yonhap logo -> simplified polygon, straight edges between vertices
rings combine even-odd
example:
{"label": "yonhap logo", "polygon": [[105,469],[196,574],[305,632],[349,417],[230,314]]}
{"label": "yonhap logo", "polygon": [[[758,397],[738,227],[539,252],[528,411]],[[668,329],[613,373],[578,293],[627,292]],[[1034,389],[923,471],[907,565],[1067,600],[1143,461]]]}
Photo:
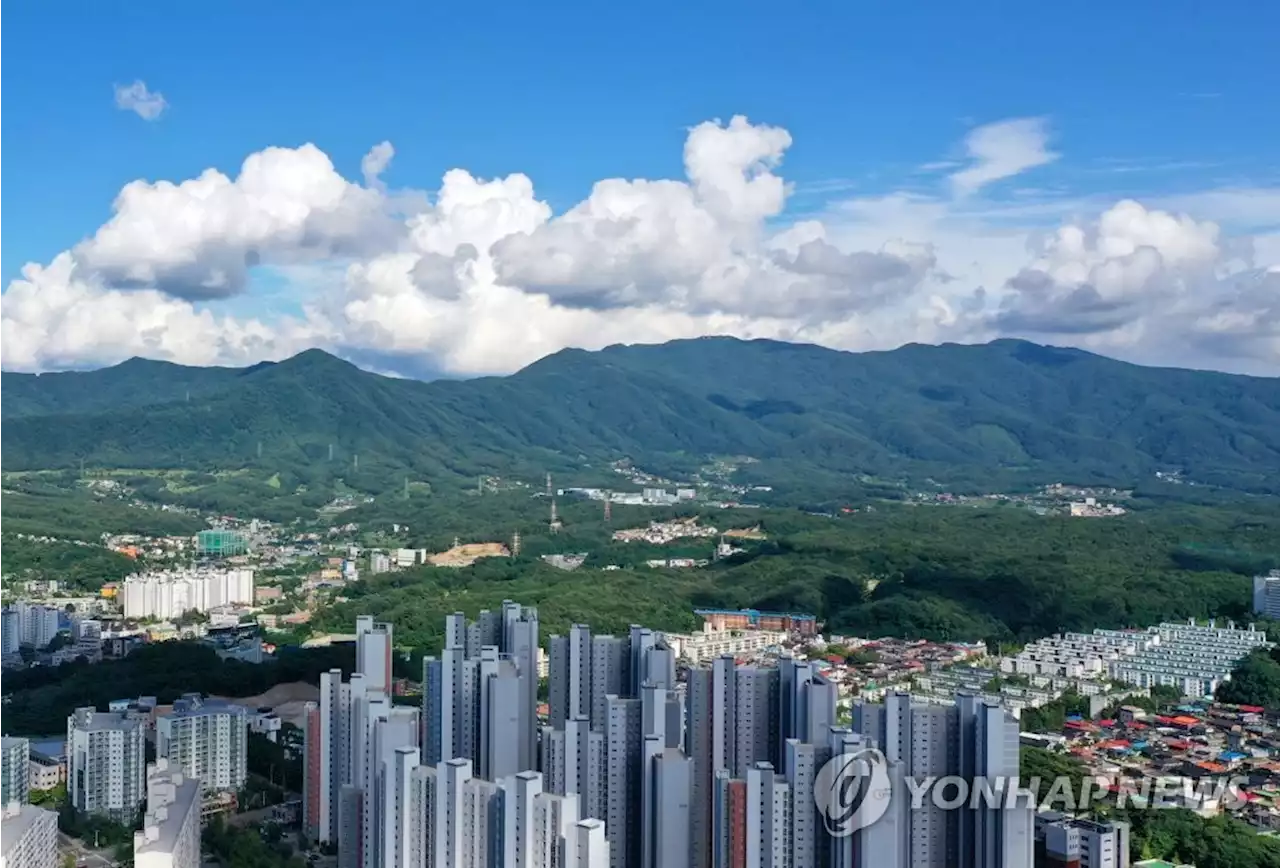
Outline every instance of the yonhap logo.
{"label": "yonhap logo", "polygon": [[892,792],[885,756],[876,748],[867,748],[836,755],[824,765],[817,775],[814,786],[814,798],[828,833],[831,837],[843,838],[871,825],[881,818],[889,807]]}

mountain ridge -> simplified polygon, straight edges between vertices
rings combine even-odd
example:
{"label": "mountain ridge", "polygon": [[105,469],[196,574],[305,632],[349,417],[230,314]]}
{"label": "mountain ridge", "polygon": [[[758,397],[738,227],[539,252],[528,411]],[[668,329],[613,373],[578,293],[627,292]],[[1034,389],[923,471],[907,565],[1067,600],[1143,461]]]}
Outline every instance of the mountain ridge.
{"label": "mountain ridge", "polygon": [[561,350],[508,376],[428,382],[380,376],[318,349],[248,368],[204,368],[132,361],[91,372],[3,375],[4,469],[72,466],[82,459],[96,466],[197,466],[227,468],[252,464],[258,443],[275,458],[301,465],[314,461],[333,444],[375,467],[463,478],[606,458],[692,461],[696,456],[742,454],[830,476],[980,476],[991,471],[1036,480],[1062,477],[1132,480],[1161,469],[1181,469],[1196,479],[1252,490],[1280,490],[1280,379],[1134,365],[1080,350],[1005,339],[987,344],[908,345],[891,351],[848,353],[809,344],[708,337],[651,345],[613,345],[599,351]]}

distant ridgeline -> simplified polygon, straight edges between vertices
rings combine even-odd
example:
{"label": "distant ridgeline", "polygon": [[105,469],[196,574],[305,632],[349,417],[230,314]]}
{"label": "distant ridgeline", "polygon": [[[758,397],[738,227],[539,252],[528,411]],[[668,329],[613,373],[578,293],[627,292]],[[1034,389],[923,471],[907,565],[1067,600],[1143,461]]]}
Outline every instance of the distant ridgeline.
{"label": "distant ridgeline", "polygon": [[373,375],[318,350],[244,369],[188,367],[136,359],[103,370],[38,375],[3,373],[3,467],[7,470],[94,467],[217,469],[257,468],[274,473],[337,472],[363,490],[400,485],[408,472],[416,479],[473,481],[484,473],[537,479],[545,472],[623,456],[660,466],[685,466],[711,455],[748,455],[761,460],[744,471],[762,481],[792,480],[797,488],[835,478],[934,479],[959,489],[1006,487],[1056,481],[1143,483],[1161,470],[1184,482],[1256,492],[1280,493],[1280,379],[1137,366],[1078,351],[1003,339],[986,345],[909,345],[893,351],[853,354],[800,344],[706,337],[651,346],[614,346],[598,352],[565,349],[507,377],[428,383]]}

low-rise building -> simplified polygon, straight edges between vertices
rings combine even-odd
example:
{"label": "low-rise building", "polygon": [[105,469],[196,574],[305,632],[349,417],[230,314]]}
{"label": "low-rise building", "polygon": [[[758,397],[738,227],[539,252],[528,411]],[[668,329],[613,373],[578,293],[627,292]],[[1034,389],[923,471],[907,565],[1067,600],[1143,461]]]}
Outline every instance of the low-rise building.
{"label": "low-rise building", "polygon": [[780,648],[788,638],[788,633],[779,631],[715,629],[711,621],[706,621],[701,632],[690,634],[663,634],[677,657],[687,661],[691,666],[726,655],[736,657],[752,656],[772,647]]}
{"label": "low-rise building", "polygon": [[1053,811],[1042,811],[1035,816],[1035,835],[1037,842],[1042,842],[1047,862],[1054,865],[1077,865],[1092,868],[1126,868],[1129,864],[1129,825],[1122,822],[1098,822],[1072,817]]}
{"label": "low-rise building", "polygon": [[51,791],[66,780],[65,765],[56,759],[33,752],[30,757],[28,765],[30,790]]}

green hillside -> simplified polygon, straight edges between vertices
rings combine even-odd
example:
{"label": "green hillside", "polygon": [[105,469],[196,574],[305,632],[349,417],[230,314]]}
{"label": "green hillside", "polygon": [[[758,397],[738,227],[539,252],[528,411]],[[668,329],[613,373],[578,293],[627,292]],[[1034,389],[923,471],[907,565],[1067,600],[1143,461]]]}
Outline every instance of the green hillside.
{"label": "green hillside", "polygon": [[286,361],[241,370],[192,368],[134,361],[100,371],[49,375],[3,375],[3,465],[6,470],[86,466],[301,469],[327,460],[331,443],[337,456],[393,483],[403,471],[432,481],[488,473],[537,473],[626,456],[645,463],[683,465],[710,454],[748,455],[762,460],[761,470],[790,476],[924,478],[1004,486],[1060,479],[1133,483],[1160,469],[1183,471],[1191,480],[1253,491],[1280,492],[1280,379],[1141,367],[1078,351],[1005,340],[983,345],[906,346],[895,351],[857,354],[779,342],[707,338],[650,346],[615,346],[596,353],[566,349],[508,377],[426,383],[376,376],[314,349]]}

